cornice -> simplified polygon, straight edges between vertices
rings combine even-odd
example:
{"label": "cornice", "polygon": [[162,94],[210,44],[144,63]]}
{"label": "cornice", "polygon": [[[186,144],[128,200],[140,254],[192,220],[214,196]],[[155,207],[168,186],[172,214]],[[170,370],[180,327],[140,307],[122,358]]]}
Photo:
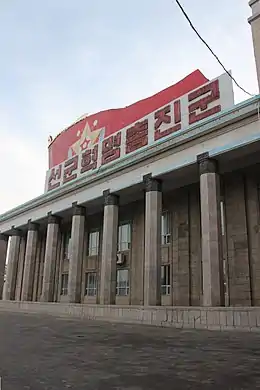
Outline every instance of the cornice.
{"label": "cornice", "polygon": [[260,17],[260,12],[258,12],[252,15],[252,16],[248,18],[248,23],[250,24],[254,21]]}
{"label": "cornice", "polygon": [[249,3],[250,8],[251,6],[259,1],[260,0],[250,0]]}

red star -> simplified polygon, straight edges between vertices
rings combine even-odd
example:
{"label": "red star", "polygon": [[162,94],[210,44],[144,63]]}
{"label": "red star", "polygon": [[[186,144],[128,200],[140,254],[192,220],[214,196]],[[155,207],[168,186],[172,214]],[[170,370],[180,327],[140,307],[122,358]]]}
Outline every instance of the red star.
{"label": "red star", "polygon": [[87,140],[85,137],[84,141],[80,144],[81,151],[82,151],[88,148],[88,143],[89,145],[90,140]]}

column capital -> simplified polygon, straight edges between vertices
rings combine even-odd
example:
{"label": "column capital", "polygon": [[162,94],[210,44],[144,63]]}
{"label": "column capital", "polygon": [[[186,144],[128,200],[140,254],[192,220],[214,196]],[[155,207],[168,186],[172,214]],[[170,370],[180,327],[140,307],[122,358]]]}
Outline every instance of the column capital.
{"label": "column capital", "polygon": [[28,231],[37,231],[39,227],[39,226],[38,224],[33,222],[29,219],[28,222]]}
{"label": "column capital", "polygon": [[200,175],[208,173],[217,173],[218,169],[218,166],[217,161],[209,157],[209,155],[208,151],[197,156],[197,162],[199,166],[199,171]]}
{"label": "column capital", "polygon": [[49,211],[47,215],[48,219],[48,224],[59,224],[60,222],[60,217],[54,215],[50,212]]}
{"label": "column capital", "polygon": [[20,229],[15,228],[15,226],[12,226],[11,232],[10,235],[11,237],[15,236],[20,237],[22,237],[23,233]]}
{"label": "column capital", "polygon": [[5,233],[0,233],[0,241],[8,241],[8,235],[4,234]]}
{"label": "column capital", "polygon": [[161,192],[162,190],[162,184],[160,180],[152,178],[152,174],[148,174],[143,176],[143,182],[145,186],[145,191],[148,192],[154,191]]}
{"label": "column capital", "polygon": [[103,192],[104,200],[104,204],[105,206],[112,205],[118,206],[119,202],[119,196],[110,193],[110,190],[106,190],[104,191]]}
{"label": "column capital", "polygon": [[86,211],[85,207],[77,205],[77,202],[73,202],[75,203],[72,203],[73,212],[73,216],[85,216]]}

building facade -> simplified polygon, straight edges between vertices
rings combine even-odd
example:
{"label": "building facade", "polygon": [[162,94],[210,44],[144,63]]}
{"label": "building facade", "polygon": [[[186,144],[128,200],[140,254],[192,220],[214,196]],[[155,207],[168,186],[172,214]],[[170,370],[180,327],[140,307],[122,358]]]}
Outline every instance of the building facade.
{"label": "building facade", "polygon": [[[111,137],[102,140],[102,155],[98,153],[96,144],[90,149],[84,150],[80,156],[76,153],[63,163],[50,166],[46,181],[46,191],[43,195],[0,216],[0,293],[3,300],[84,303],[108,305],[181,306],[260,306],[260,97],[256,96],[242,103],[226,108],[227,92],[223,88],[223,101],[214,86],[225,82],[220,80],[207,83],[202,80],[187,96],[190,103],[182,114],[178,109],[186,105],[184,97],[154,112],[133,130],[133,126],[112,136],[111,149],[108,147]],[[257,65],[260,53],[260,1],[250,0],[253,15],[249,20],[252,26]],[[127,146],[124,153],[117,159],[121,138]],[[152,128],[154,137],[153,142],[149,141],[151,116],[155,122]],[[78,162],[81,157],[81,173],[89,172],[88,176],[79,174]],[[168,122],[170,105],[175,113]],[[5,281],[3,276],[7,257]],[[183,128],[178,126],[189,119]]]}

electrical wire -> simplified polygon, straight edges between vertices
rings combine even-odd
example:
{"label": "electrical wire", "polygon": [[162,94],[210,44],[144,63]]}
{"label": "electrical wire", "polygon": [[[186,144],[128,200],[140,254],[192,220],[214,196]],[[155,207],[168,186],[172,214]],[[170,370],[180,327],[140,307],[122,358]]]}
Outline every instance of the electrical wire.
{"label": "electrical wire", "polygon": [[254,95],[245,90],[236,80],[232,75],[226,68],[220,60],[219,58],[214,52],[208,44],[199,33],[193,24],[189,17],[185,11],[183,7],[178,0],[175,0],[177,4],[193,30],[199,38],[209,50],[216,59],[221,66],[224,70],[234,82],[240,90],[241,90],[246,94],[252,97],[257,96],[255,95]]}

